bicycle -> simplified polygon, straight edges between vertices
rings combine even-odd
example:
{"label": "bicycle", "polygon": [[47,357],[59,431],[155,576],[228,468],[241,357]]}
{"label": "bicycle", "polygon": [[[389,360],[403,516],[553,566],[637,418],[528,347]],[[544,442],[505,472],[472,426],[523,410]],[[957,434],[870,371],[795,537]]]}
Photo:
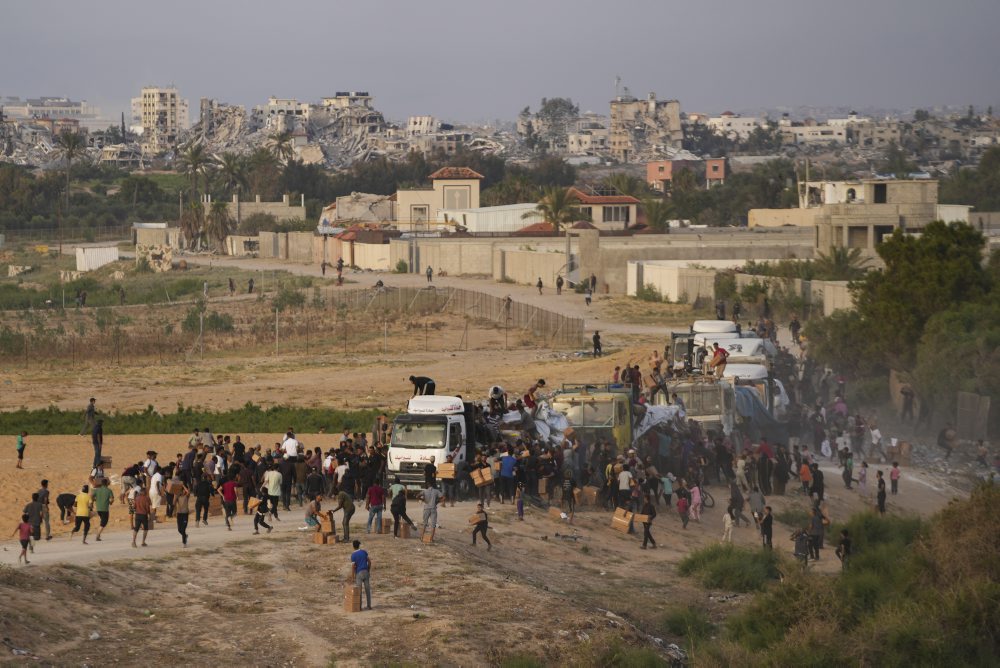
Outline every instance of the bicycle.
{"label": "bicycle", "polygon": [[708,491],[703,488],[701,490],[701,508],[713,508],[715,505],[715,500]]}

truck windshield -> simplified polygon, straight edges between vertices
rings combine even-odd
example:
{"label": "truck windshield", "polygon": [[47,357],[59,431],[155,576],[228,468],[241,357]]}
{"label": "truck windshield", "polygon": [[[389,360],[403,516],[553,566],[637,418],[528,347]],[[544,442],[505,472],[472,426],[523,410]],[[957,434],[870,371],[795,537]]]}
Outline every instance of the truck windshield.
{"label": "truck windshield", "polygon": [[712,385],[704,386],[680,387],[674,389],[685,405],[686,414],[691,416],[718,415],[724,413],[721,405],[722,395],[722,390]]}
{"label": "truck windshield", "polygon": [[577,427],[614,427],[614,405],[612,401],[581,398],[558,398],[553,403],[553,408],[557,411],[564,413],[570,425]]}
{"label": "truck windshield", "polygon": [[442,422],[432,423],[410,423],[398,424],[394,427],[390,445],[396,447],[437,449],[444,448],[446,432],[446,423]]}

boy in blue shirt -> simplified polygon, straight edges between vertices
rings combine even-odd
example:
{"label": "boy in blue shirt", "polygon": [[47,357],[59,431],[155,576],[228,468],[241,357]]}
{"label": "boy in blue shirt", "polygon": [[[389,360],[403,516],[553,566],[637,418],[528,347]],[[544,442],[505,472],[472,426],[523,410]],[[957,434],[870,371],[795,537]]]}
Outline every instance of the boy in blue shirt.
{"label": "boy in blue shirt", "polygon": [[367,609],[371,611],[371,590],[370,579],[371,561],[367,551],[360,549],[361,544],[360,540],[353,540],[354,551],[351,555],[350,559],[352,563],[352,574],[358,587],[363,586],[365,591],[367,603]]}

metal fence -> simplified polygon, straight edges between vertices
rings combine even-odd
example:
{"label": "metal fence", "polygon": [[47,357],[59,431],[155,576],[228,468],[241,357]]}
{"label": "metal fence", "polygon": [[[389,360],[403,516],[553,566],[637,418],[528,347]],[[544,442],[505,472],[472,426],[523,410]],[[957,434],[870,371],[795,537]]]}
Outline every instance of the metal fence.
{"label": "metal fence", "polygon": [[584,320],[563,315],[546,309],[515,301],[508,297],[499,297],[480,292],[452,287],[437,288],[430,286],[423,288],[397,288],[377,290],[363,289],[340,291],[332,294],[331,307],[376,314],[390,312],[422,313],[445,312],[491,323],[499,328],[528,330],[536,336],[541,347],[576,347],[584,344]]}

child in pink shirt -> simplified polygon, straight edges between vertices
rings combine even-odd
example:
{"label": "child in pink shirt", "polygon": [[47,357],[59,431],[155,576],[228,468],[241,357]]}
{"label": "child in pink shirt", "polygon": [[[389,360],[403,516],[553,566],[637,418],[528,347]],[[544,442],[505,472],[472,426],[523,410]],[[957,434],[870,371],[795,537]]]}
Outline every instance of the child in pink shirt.
{"label": "child in pink shirt", "polygon": [[898,466],[898,462],[893,462],[892,468],[890,472],[891,490],[891,495],[896,495],[898,492],[898,482],[901,474],[900,470]]}
{"label": "child in pink shirt", "polygon": [[23,514],[21,523],[19,523],[11,535],[18,533],[20,544],[22,549],[18,558],[18,564],[23,559],[25,564],[30,563],[27,558],[27,551],[32,535],[32,526],[29,522],[29,514]]}

